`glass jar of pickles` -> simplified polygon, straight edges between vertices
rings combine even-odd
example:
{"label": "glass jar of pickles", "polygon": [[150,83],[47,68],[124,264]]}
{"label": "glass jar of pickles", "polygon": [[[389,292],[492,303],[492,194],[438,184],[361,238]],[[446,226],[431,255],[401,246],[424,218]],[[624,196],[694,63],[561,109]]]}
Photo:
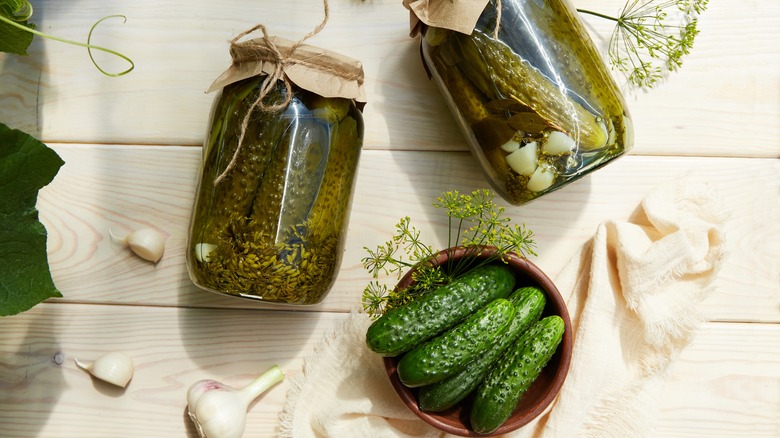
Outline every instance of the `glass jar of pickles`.
{"label": "glass jar of pickles", "polygon": [[437,25],[426,25],[424,19],[417,29],[422,35],[423,60],[466,136],[472,153],[478,160],[491,186],[509,203],[520,205],[560,188],[624,154],[633,144],[631,124],[623,97],[574,10],[566,0],[519,0],[498,2],[502,13],[497,15],[497,1],[491,0],[465,34],[463,22],[447,27],[447,17],[428,21]]}
{"label": "glass jar of pickles", "polygon": [[[193,282],[206,290],[270,302],[293,304],[316,304],[323,299],[333,284],[340,264],[363,135],[362,113],[353,98],[327,97],[280,80],[269,90],[264,88],[264,74],[231,82],[222,88],[215,100],[204,146],[201,173],[192,215],[187,256],[188,271]],[[268,107],[283,106],[280,110],[266,111],[252,107],[262,89],[267,93],[262,99]],[[242,123],[247,112],[252,112],[246,124]],[[284,105],[289,91],[289,103]]]}

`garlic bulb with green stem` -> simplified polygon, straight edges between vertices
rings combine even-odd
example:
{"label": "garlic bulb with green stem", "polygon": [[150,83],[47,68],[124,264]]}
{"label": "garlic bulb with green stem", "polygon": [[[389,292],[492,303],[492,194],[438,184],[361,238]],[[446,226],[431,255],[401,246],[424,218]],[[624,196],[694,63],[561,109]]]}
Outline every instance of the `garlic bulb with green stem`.
{"label": "garlic bulb with green stem", "polygon": [[90,364],[84,363],[76,359],[74,359],[77,366],[87,371],[95,377],[99,379],[120,387],[126,387],[129,382],[132,378],[134,373],[134,367],[132,359],[124,353],[118,352],[111,352],[103,355]]}
{"label": "garlic bulb with green stem", "polygon": [[243,435],[246,425],[246,413],[250,403],[263,393],[284,379],[284,373],[276,366],[274,366],[241,389],[237,389],[214,380],[202,380],[195,383],[190,387],[187,394],[188,414],[194,423],[201,438],[239,438]]}

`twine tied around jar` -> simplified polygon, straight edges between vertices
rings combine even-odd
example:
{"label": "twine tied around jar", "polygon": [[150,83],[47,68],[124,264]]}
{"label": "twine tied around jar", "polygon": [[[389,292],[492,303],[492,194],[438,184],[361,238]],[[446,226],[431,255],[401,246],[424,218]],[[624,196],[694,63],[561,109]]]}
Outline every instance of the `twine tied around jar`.
{"label": "twine tied around jar", "polygon": [[[214,186],[218,185],[231,171],[236,165],[252,113],[257,109],[268,113],[284,110],[292,100],[292,82],[285,72],[285,67],[292,65],[300,65],[347,80],[356,80],[362,83],[363,77],[362,69],[357,70],[339,66],[322,58],[307,56],[296,56],[296,51],[303,46],[305,41],[319,33],[325,26],[329,18],[329,6],[327,0],[323,0],[324,16],[320,24],[302,38],[284,50],[279,49],[263,24],[259,24],[241,33],[230,41],[230,49],[233,65],[249,62],[267,62],[274,65],[273,71],[266,74],[260,86],[258,95],[244,116],[240,128],[238,143],[230,161],[224,170],[214,181]],[[264,101],[267,96],[281,79],[286,90],[282,102],[270,104]],[[258,30],[262,32],[262,38],[241,42],[242,38]]]}
{"label": "twine tied around jar", "polygon": [[494,39],[498,39],[499,32],[501,20],[502,10],[502,0],[496,0],[496,23],[493,32],[493,37]]}

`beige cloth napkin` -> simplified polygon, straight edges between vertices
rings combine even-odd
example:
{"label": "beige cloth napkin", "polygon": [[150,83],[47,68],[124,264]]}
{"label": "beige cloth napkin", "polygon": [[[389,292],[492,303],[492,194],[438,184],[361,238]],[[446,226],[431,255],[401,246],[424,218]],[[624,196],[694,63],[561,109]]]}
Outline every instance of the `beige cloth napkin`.
{"label": "beige cloth napkin", "polygon": [[[515,437],[639,437],[652,435],[660,395],[671,364],[690,341],[702,318],[697,306],[710,293],[710,286],[724,258],[724,243],[721,229],[726,217],[725,211],[708,187],[685,180],[676,180],[650,192],[629,221],[608,221],[599,225],[593,238],[578,251],[554,281],[567,299],[574,330],[574,349],[569,375],[551,409],[530,424],[506,436]],[[438,437],[446,435],[420,420],[403,405],[389,383],[380,357],[366,349],[364,336],[370,321],[366,315],[354,312],[342,327],[326,338],[305,361],[303,372],[292,384],[281,419],[280,437],[306,438],[315,437]]]}

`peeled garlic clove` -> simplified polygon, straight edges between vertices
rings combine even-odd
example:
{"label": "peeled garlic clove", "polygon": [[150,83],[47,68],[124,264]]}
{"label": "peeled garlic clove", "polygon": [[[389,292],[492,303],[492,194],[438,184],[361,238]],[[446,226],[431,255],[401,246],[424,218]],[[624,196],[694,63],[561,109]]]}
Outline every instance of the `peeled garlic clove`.
{"label": "peeled garlic clove", "polygon": [[164,252],[165,237],[153,229],[146,228],[135,231],[128,236],[127,243],[131,250],[144,259],[155,263],[160,260]]}
{"label": "peeled garlic clove", "polygon": [[197,261],[202,262],[209,262],[211,258],[211,253],[218,247],[214,244],[206,243],[197,243],[194,248],[195,257]]}
{"label": "peeled garlic clove", "polygon": [[519,149],[521,146],[519,142],[513,139],[511,139],[499,147],[507,153],[511,153]]}
{"label": "peeled garlic clove", "polygon": [[132,359],[124,353],[118,352],[111,352],[103,355],[89,365],[81,362],[75,358],[76,365],[87,371],[95,377],[99,379],[120,387],[126,387],[133,376],[134,370]]}
{"label": "peeled garlic clove", "polygon": [[564,154],[569,154],[574,149],[576,142],[565,133],[558,131],[553,131],[548,134],[543,146],[542,152],[547,155],[554,156]]}
{"label": "peeled garlic clove", "polygon": [[166,237],[154,229],[148,228],[144,228],[133,231],[123,238],[118,238],[109,231],[112,239],[128,247],[136,254],[143,259],[156,263],[160,260],[164,252]]}
{"label": "peeled garlic clove", "polygon": [[527,176],[533,174],[537,167],[538,151],[538,146],[536,142],[531,142],[513,152],[506,157],[507,162],[511,169],[521,175],[525,175]]}
{"label": "peeled garlic clove", "polygon": [[556,174],[554,167],[546,163],[542,163],[534,172],[529,179],[526,187],[531,191],[538,192],[549,188],[555,180]]}

